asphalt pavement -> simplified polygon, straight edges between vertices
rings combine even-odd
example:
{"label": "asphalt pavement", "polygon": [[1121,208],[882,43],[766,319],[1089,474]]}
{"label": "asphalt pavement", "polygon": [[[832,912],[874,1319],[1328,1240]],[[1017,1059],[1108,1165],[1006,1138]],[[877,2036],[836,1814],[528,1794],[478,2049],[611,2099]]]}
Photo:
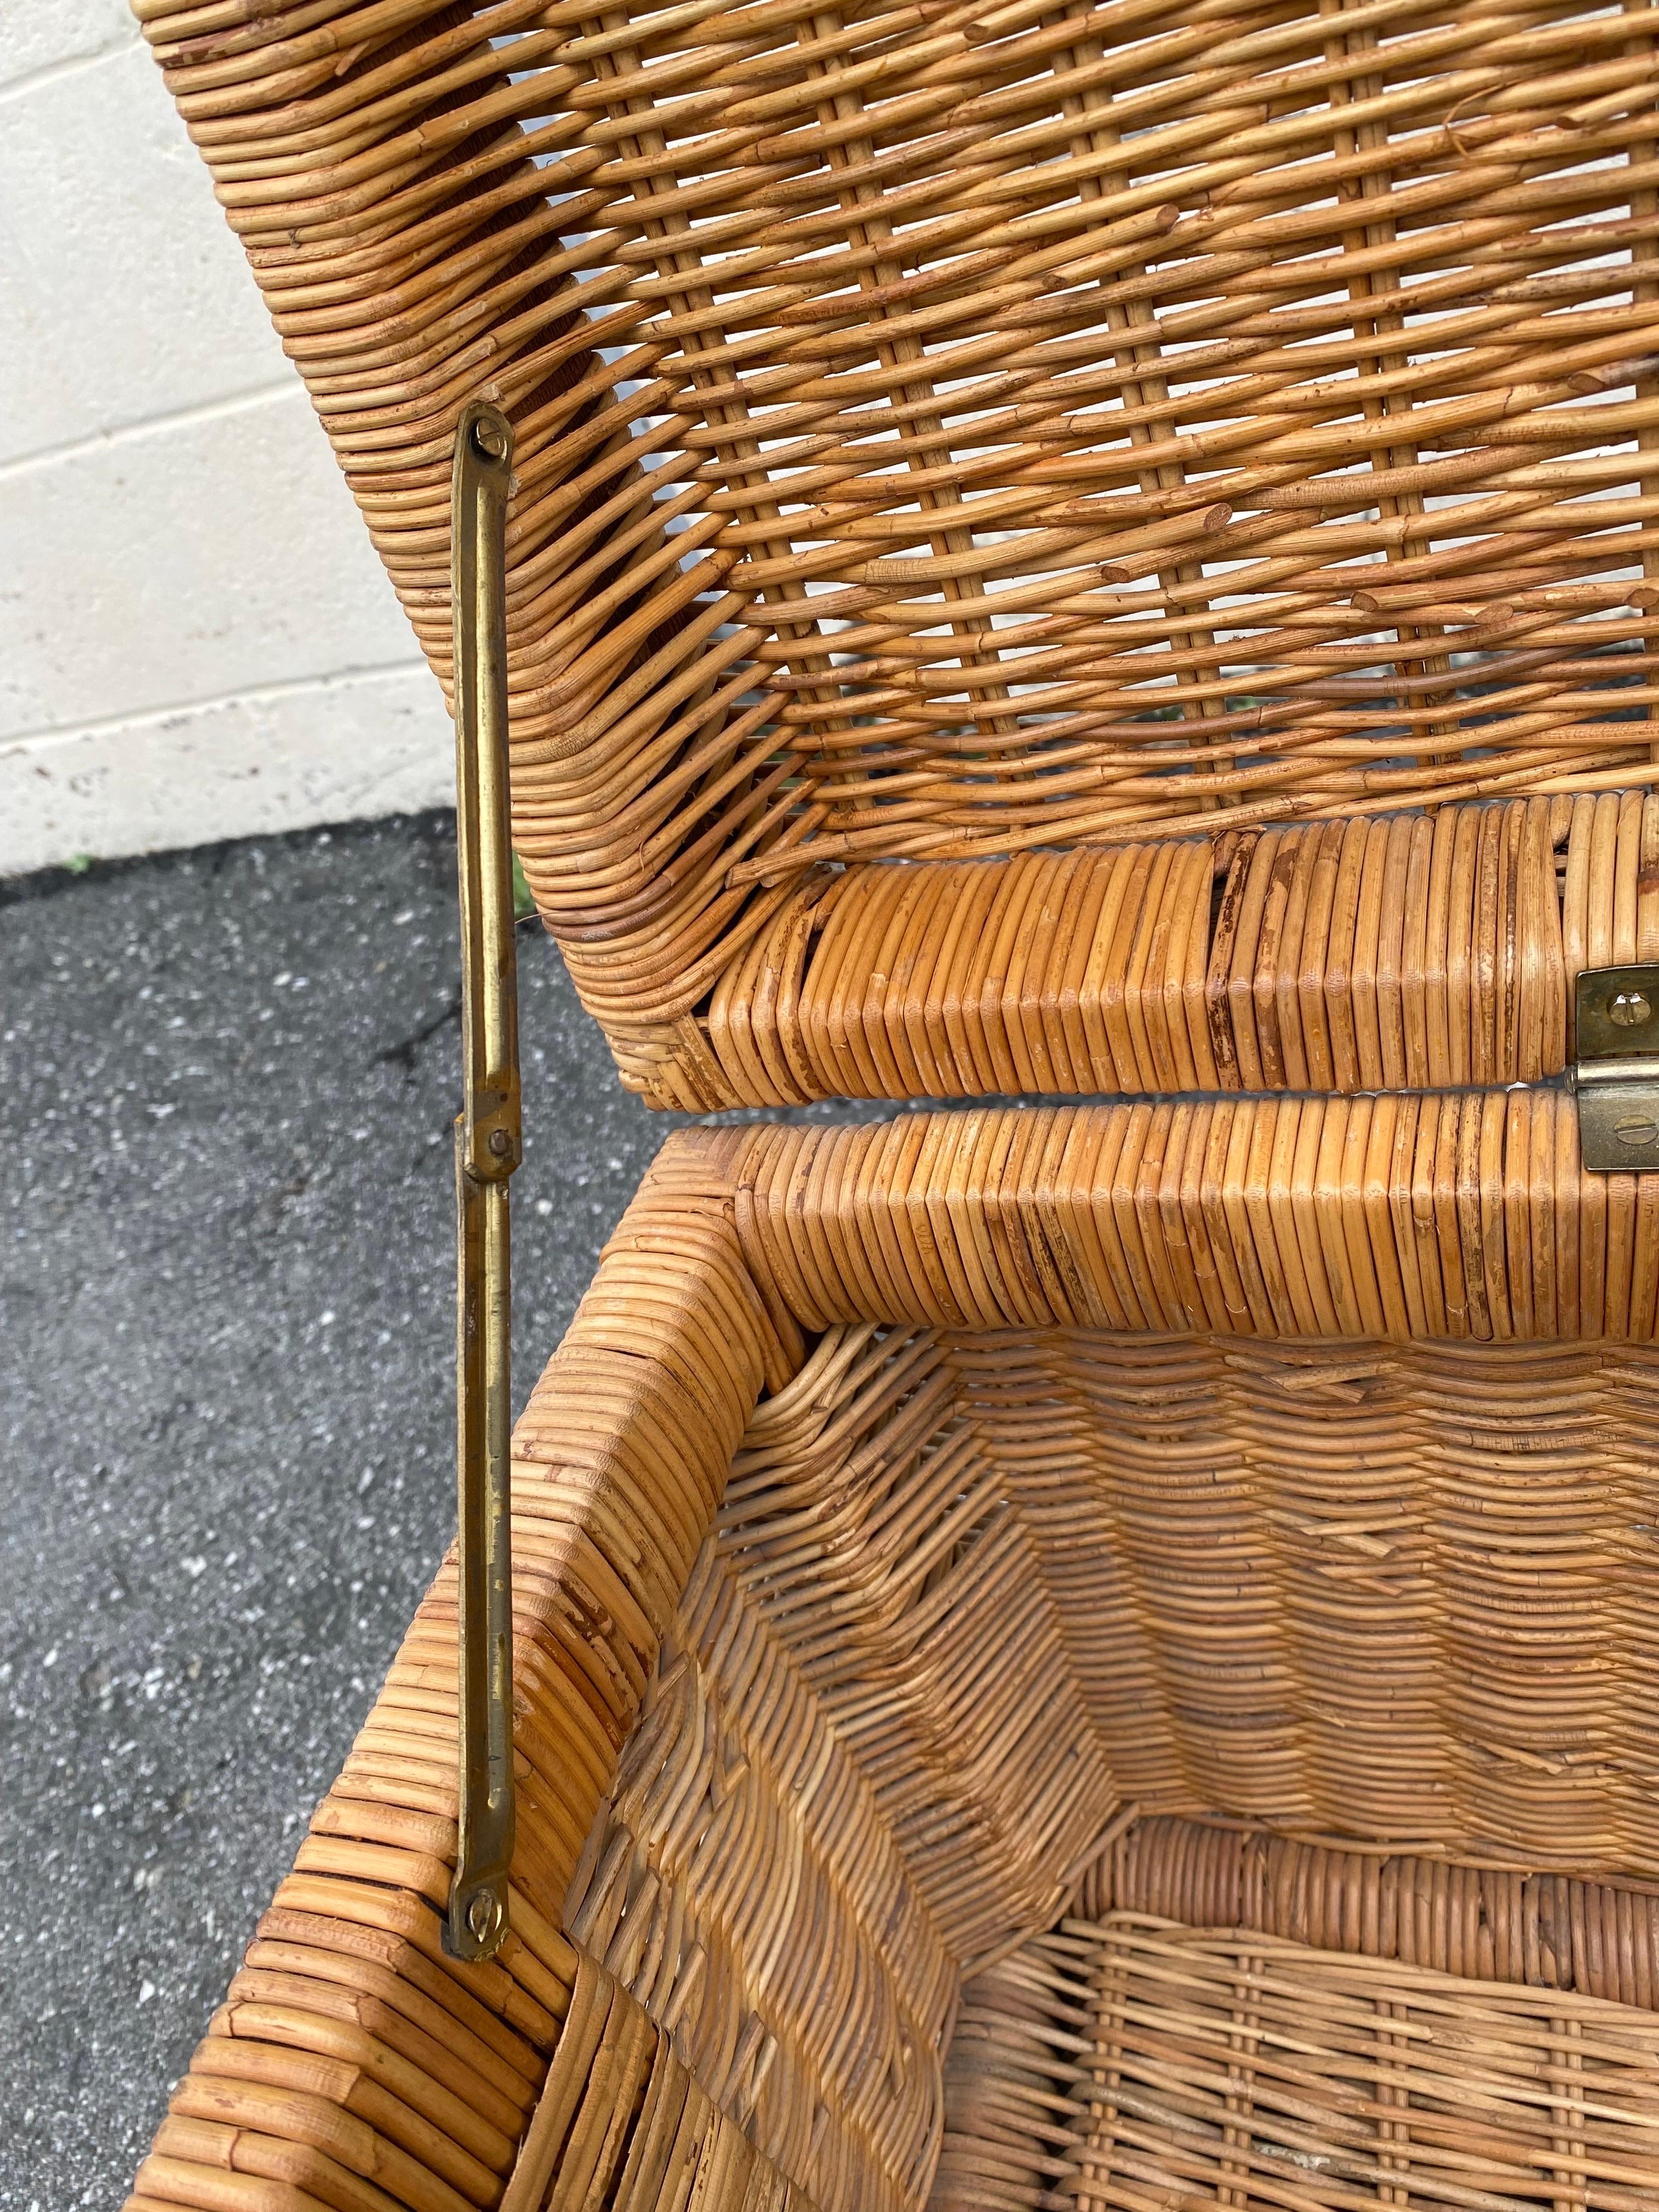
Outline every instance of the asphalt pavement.
{"label": "asphalt pavement", "polygon": [[[6,1449],[0,1496],[0,2014],[9,2123],[0,2133],[0,2207],[9,2212],[117,2204],[313,1806],[336,1771],[453,1527],[452,1123],[459,1097],[453,827],[437,817],[246,843],[0,886],[0,1427]],[[516,1392],[521,1403],[668,1124],[621,1090],[600,1034],[578,1006],[555,947],[532,922],[519,943],[527,1140],[514,1190]]]}

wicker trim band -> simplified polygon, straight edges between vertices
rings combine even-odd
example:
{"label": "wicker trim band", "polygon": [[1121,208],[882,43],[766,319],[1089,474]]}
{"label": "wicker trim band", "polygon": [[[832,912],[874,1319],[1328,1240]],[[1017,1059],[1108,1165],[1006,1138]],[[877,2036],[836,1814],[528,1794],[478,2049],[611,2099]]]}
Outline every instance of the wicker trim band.
{"label": "wicker trim band", "polygon": [[1590,1881],[1494,1864],[1470,1864],[1395,1850],[1281,1836],[1243,1822],[1153,1816],[1128,1825],[1079,1883],[1077,1917],[1094,1920],[1117,1911],[1153,1916],[1194,1927],[1253,1929],[1320,1949],[1398,1961],[1472,1979],[1569,1990],[1650,2010],[1659,2009],[1659,1885]]}
{"label": "wicker trim band", "polygon": [[1631,793],[1459,808],[1091,852],[1029,856],[1002,866],[927,865],[843,874],[797,892],[717,984],[706,1036],[732,1100],[1177,1091],[1405,1091],[1534,1080],[1561,1073],[1569,1058],[1573,983],[1581,969],[1659,957],[1659,799]]}
{"label": "wicker trim band", "polygon": [[1443,1097],[1225,1101],[920,1114],[872,1128],[757,1130],[748,1142],[735,1191],[738,1235],[755,1277],[802,1328],[870,1319],[978,1329],[1056,1325],[1257,1337],[1487,1340],[1612,1337],[1651,1342],[1659,1322],[1659,1176],[1591,1176],[1579,1169],[1576,1110],[1565,1092],[1516,1091]]}

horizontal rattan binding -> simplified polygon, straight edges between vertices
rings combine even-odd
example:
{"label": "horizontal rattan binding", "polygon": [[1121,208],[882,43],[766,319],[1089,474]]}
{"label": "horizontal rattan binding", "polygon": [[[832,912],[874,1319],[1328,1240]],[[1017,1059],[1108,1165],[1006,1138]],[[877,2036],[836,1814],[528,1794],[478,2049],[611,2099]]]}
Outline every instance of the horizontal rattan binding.
{"label": "horizontal rattan binding", "polygon": [[[1485,1976],[1477,2002],[1532,2058],[1563,2019],[1598,2066],[1599,2005],[1645,2002],[1659,1840],[1649,1747],[1659,1635],[1659,1352],[1653,1342],[1659,1179],[1581,1177],[1565,1101],[1525,1091],[1422,1102],[1449,1131],[1443,1214],[1403,1184],[1337,1174],[1286,1206],[1228,1207],[1146,1149],[1178,1109],[1126,1105],[914,1116],[878,1129],[702,1131],[665,1147],[520,1425],[514,1479],[519,1844],[509,1943],[488,1967],[447,1960],[438,1935],[455,1850],[453,1570],[442,1571],[185,2081],[133,2202],[140,2212],[549,2212],[568,2204],[921,2212],[945,2138],[972,2131],[951,2085],[988,1974],[1072,1911],[1261,1926],[1247,1947],[1187,1946],[1180,1974],[1233,1982],[1270,1942],[1361,1954],[1319,1972],[1326,2019],[1398,2003],[1408,2040],[1433,1975]],[[1390,1338],[1347,1288],[1310,1329],[1257,1328],[1248,1300],[1206,1328],[1206,1290],[1284,1245],[1334,1293],[1447,1225],[1439,1280],[1478,1279],[1492,1341]],[[1218,1102],[1200,1112],[1336,1130],[1418,1102]],[[1211,2007],[1223,2045],[1236,2031],[1231,1996]],[[1578,1266],[1577,1306],[1562,1305],[1560,1266]]]}
{"label": "horizontal rattan binding", "polygon": [[1583,969],[1659,957],[1659,799],[1631,793],[1448,808],[1426,815],[1364,818],[970,866],[930,865],[844,873],[799,891],[715,988],[706,1023],[686,1026],[686,1054],[704,1073],[685,1103],[789,1102],[841,1095],[887,1098],[1239,1091],[1395,1091],[1532,1080],[1560,1073],[1570,1058],[1573,981]]}
{"label": "horizontal rattan binding", "polygon": [[[829,10],[776,0],[593,10],[580,0],[137,1],[144,27],[432,665],[447,681],[449,441],[467,399],[499,398],[516,431],[508,612],[517,837],[532,886],[630,1082],[658,1103],[700,1108],[800,1088],[882,1089],[853,1045],[788,1047],[709,1050],[704,1025],[717,993],[756,1000],[744,958],[760,937],[801,929],[800,890],[824,864],[847,872],[853,905],[889,899],[882,861],[962,861],[1652,779],[1659,125],[1647,10],[1622,7],[1199,0],[1177,14],[1141,0],[1063,9],[922,0]],[[984,1089],[977,1060],[947,1087]]]}
{"label": "horizontal rattan binding", "polygon": [[1075,1917],[1095,1921],[1115,1911],[1161,1917],[1197,1929],[1249,1929],[1317,1949],[1389,1960],[1468,1979],[1569,1991],[1659,2012],[1659,1882],[1589,1881],[1496,1863],[1480,1864],[1286,1835],[1237,1820],[1149,1816],[1127,1823],[1081,1880],[1073,1907]]}

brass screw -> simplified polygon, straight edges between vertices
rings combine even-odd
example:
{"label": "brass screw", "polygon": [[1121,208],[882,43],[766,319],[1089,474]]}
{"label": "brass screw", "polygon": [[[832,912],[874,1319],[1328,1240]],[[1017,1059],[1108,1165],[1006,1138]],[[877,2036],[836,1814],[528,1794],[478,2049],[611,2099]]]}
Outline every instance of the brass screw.
{"label": "brass screw", "polygon": [[497,1900],[491,1893],[482,1891],[475,1894],[467,1908],[466,1917],[468,1926],[475,1940],[481,1944],[486,1943],[495,1931],[498,1913]]}
{"label": "brass screw", "polygon": [[1613,995],[1607,1009],[1609,1020],[1620,1027],[1635,1026],[1649,1019],[1652,1011],[1647,997],[1638,990],[1622,990]]}
{"label": "brass screw", "polygon": [[482,416],[474,422],[472,433],[474,441],[479,452],[488,459],[498,461],[505,458],[507,441],[502,428],[495,420]]}

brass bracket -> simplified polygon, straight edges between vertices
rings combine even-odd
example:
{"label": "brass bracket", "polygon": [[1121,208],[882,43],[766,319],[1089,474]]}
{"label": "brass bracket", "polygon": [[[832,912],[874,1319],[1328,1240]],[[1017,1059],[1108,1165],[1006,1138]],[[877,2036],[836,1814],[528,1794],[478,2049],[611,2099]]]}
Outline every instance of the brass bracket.
{"label": "brass bracket", "polygon": [[1582,971],[1577,980],[1576,1015],[1577,1059],[1570,1074],[1577,1104],[1582,1165],[1593,1172],[1659,1170],[1659,964],[1631,964]]}
{"label": "brass bracket", "polygon": [[514,922],[508,796],[504,531],[514,441],[510,424],[495,406],[475,402],[463,411],[455,439],[452,514],[458,846],[463,976],[464,1109],[454,1126],[458,1228],[459,1751],[458,1856],[445,1933],[447,1948],[462,1960],[488,1960],[507,1933],[509,1873],[514,1835],[510,1512],[510,1258],[508,1181],[521,1155]]}

